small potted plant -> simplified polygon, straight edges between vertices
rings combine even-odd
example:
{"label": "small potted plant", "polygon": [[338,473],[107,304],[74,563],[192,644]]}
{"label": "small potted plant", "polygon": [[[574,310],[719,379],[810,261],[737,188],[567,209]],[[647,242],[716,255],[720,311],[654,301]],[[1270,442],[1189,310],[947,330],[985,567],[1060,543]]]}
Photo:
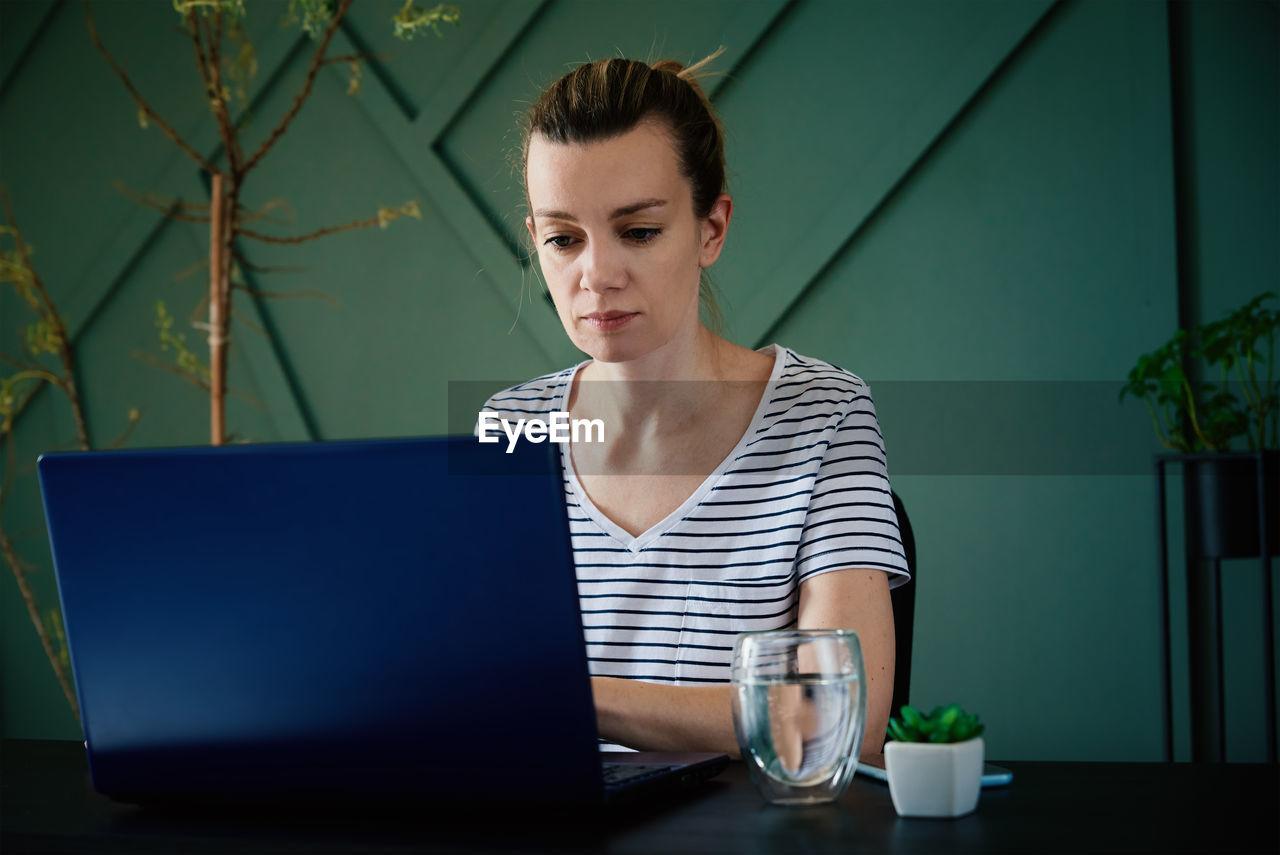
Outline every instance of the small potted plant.
{"label": "small potted plant", "polygon": [[895,808],[900,815],[912,817],[957,817],[970,813],[976,808],[980,794],[984,757],[983,726],[976,715],[968,715],[958,706],[937,707],[927,716],[905,704],[901,709],[901,718],[891,718],[888,728],[889,739],[884,750],[889,788]]}

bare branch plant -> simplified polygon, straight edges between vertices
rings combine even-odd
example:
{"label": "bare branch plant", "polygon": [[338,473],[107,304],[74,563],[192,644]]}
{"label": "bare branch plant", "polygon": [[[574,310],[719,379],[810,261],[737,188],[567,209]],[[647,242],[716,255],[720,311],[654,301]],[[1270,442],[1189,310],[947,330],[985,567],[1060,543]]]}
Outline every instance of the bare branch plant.
{"label": "bare branch plant", "polygon": [[[100,38],[90,0],[82,0],[89,37],[137,106],[140,128],[156,127],[210,177],[210,203],[201,204],[121,191],[175,221],[210,224],[208,289],[202,302],[208,322],[191,324],[206,332],[209,350],[207,365],[190,349],[162,303],[156,305],[161,347],[176,354],[172,364],[142,353],[142,358],[182,377],[210,394],[210,444],[221,445],[227,441],[225,410],[228,353],[232,318],[239,315],[231,304],[234,290],[271,298],[321,296],[315,291],[272,292],[250,289],[232,270],[270,270],[250,264],[236,243],[241,239],[277,244],[299,244],[344,231],[381,227],[402,216],[421,218],[416,200],[379,209],[376,215],[298,235],[274,235],[245,227],[253,221],[271,222],[270,214],[283,203],[273,202],[254,212],[240,204],[247,178],[286,133],[311,94],[321,67],[345,63],[351,70],[348,93],[358,93],[363,55],[325,56],[330,44],[354,0],[290,0],[288,21],[298,24],[317,43],[300,90],[266,138],[249,154],[241,142],[247,122],[248,89],[257,70],[256,54],[242,26],[247,0],[172,0],[193,50],[203,97],[214,117],[226,163],[222,167],[190,145],[148,102]],[[0,379],[0,551],[13,572],[31,620],[71,709],[79,716],[59,610],[42,613],[30,580],[37,566],[22,557],[3,521],[4,504],[10,498],[17,469],[13,435],[16,419],[44,385],[55,387],[68,398],[75,427],[76,447],[88,451],[92,446],[76,378],[75,345],[62,316],[31,263],[31,251],[18,226],[6,191],[2,194],[8,226],[0,226],[0,235],[12,240],[12,251],[0,244],[0,285],[10,285],[36,318],[28,326],[21,354],[0,353],[0,361],[16,370]],[[406,0],[392,19],[396,37],[407,40],[430,29],[439,36],[441,23],[458,24],[461,11],[446,3],[425,10]],[[108,447],[122,445],[142,417],[139,409],[130,410],[127,430]],[[233,100],[241,104],[242,118],[233,121]],[[42,353],[50,355],[58,364],[52,367]]]}
{"label": "bare branch plant", "polygon": [[[139,202],[162,211],[168,218],[210,224],[207,323],[198,325],[206,331],[209,348],[208,368],[179,364],[179,368],[210,394],[210,444],[219,445],[226,443],[225,401],[227,392],[227,364],[232,317],[232,269],[241,253],[235,248],[240,238],[275,244],[299,244],[340,232],[383,226],[402,216],[421,218],[416,199],[395,207],[382,206],[374,216],[293,236],[277,236],[244,227],[265,214],[244,209],[241,200],[248,177],[287,132],[311,94],[321,67],[342,62],[354,69],[350,91],[358,88],[359,63],[369,58],[361,55],[326,56],[330,44],[354,0],[290,0],[289,15],[317,42],[301,88],[283,116],[253,152],[248,154],[241,140],[245,122],[233,120],[233,99],[247,102],[247,90],[257,68],[256,56],[242,26],[246,0],[173,0],[192,46],[200,83],[217,128],[226,164],[220,167],[197,151],[145,99],[99,36],[90,0],[83,0],[90,39],[135,102],[143,128],[152,123],[211,177],[211,204],[201,205],[133,195]],[[439,34],[440,23],[459,23],[460,10],[444,3],[425,11],[407,0],[392,19],[396,36],[406,40],[429,28]],[[223,54],[227,41],[239,46],[233,59]]]}

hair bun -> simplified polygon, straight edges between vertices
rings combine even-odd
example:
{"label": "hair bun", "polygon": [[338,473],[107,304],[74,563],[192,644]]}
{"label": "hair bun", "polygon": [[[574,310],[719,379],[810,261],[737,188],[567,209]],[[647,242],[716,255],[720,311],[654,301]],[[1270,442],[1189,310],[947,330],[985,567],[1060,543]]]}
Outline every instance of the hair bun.
{"label": "hair bun", "polygon": [[597,60],[576,67],[550,85],[528,111],[520,158],[521,172],[527,172],[530,139],[540,134],[553,143],[584,143],[611,138],[635,128],[641,120],[654,119],[667,123],[682,177],[689,181],[694,213],[698,219],[706,219],[725,185],[723,132],[710,99],[699,83],[707,65],[724,51],[724,47],[688,67],[672,58],[649,63],[620,57]]}
{"label": "hair bun", "polygon": [[652,68],[658,71],[668,71],[676,74],[680,79],[693,82],[706,73],[702,70],[725,52],[726,48],[722,45],[718,47],[716,51],[687,67],[675,60],[664,60],[654,64]]}

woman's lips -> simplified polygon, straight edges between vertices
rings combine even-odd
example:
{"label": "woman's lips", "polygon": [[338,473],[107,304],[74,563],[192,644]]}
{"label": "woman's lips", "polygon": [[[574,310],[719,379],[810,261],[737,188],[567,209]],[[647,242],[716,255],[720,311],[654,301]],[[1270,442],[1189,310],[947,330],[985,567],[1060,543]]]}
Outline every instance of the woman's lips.
{"label": "woman's lips", "polygon": [[595,313],[584,317],[584,321],[594,329],[600,331],[613,331],[623,327],[640,313],[610,312],[605,313]]}

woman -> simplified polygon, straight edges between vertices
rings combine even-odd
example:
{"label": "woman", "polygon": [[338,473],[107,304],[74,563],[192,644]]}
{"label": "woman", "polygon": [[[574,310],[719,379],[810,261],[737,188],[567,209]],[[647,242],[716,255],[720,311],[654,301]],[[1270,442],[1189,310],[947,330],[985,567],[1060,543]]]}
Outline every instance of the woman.
{"label": "woman", "polygon": [[494,395],[485,407],[513,420],[558,411],[604,423],[604,440],[562,446],[570,522],[600,735],[636,750],[712,750],[737,755],[728,682],[734,636],[743,631],[789,627],[854,629],[860,636],[868,678],[868,716],[862,754],[879,753],[890,710],[894,670],[894,639],[889,587],[907,577],[874,410],[865,384],[849,373],[774,345],[756,352],[729,342],[708,328],[698,316],[704,270],[718,260],[734,209],[725,188],[722,132],[710,104],[692,75],[713,56],[692,67],[611,59],[581,65],[548,88],[530,111],[522,155],[529,215],[526,221],[547,286],[568,336],[591,360]]}

